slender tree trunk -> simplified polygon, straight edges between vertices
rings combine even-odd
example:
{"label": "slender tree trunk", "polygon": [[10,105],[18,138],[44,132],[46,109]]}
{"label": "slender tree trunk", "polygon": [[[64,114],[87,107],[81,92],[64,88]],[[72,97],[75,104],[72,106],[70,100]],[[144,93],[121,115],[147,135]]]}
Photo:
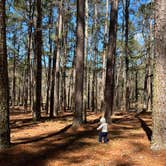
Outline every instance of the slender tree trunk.
{"label": "slender tree trunk", "polygon": [[15,51],[16,47],[16,35],[14,32],[13,41],[14,50],[13,55],[13,72],[12,87],[12,106],[14,107],[15,106],[16,92],[16,49]]}
{"label": "slender tree trunk", "polygon": [[67,109],[70,110],[71,108],[71,90],[72,84],[71,86],[72,80],[72,73],[69,79],[68,89],[67,96]]}
{"label": "slender tree trunk", "polygon": [[[96,77],[96,68],[97,52],[97,3],[95,0],[94,9],[94,15],[93,20],[94,22],[92,26],[92,36],[94,35],[92,43],[94,44],[90,47],[92,47],[91,52],[93,54],[92,58],[93,57],[92,75],[92,94],[91,103],[92,111],[96,111],[94,110],[97,109],[97,105],[96,100],[97,97],[96,92],[96,88],[97,84],[96,79],[97,75]],[[93,48],[93,53],[92,51]]]}
{"label": "slender tree trunk", "polygon": [[36,4],[37,10],[37,21],[35,38],[36,52],[37,60],[37,64],[36,81],[36,94],[35,107],[34,112],[33,116],[34,114],[34,119],[36,120],[40,120],[41,114],[41,102],[42,98],[41,94],[42,86],[42,64],[41,60],[42,54],[42,13],[41,0],[37,0]]}
{"label": "slender tree trunk", "polygon": [[90,104],[91,106],[90,98],[91,100],[90,93],[90,71],[91,73],[90,65],[88,65],[88,81],[87,79],[88,83],[87,87],[88,85],[87,89],[88,93],[87,99],[88,97],[87,101],[88,99],[87,107],[89,111],[90,109]]}
{"label": "slender tree trunk", "polygon": [[144,107],[143,110],[144,108],[147,112],[148,109],[149,97],[149,90],[148,86],[150,82],[150,76],[149,78],[150,72],[150,57],[149,52],[150,54],[149,49],[151,48],[148,48],[147,53],[146,65],[145,69],[145,73],[144,88]]}
{"label": "slender tree trunk", "polygon": [[61,48],[62,32],[62,7],[63,1],[61,0],[59,7],[59,11],[58,26],[58,39],[56,45],[57,43],[56,63],[55,78],[55,90],[54,88],[55,92],[54,91],[55,95],[54,93],[55,96],[54,115],[57,116],[58,114],[59,108],[60,110],[59,94],[59,89],[60,73],[60,56]]}
{"label": "slender tree trunk", "polygon": [[128,111],[129,109],[129,99],[130,95],[129,88],[129,55],[128,40],[129,24],[129,12],[130,0],[126,0],[125,9],[125,110]]}
{"label": "slender tree trunk", "polygon": [[94,81],[94,86],[93,84],[94,90],[94,108],[97,113],[98,106],[97,96],[98,97],[97,91],[98,93],[97,88],[97,80],[98,82],[97,77],[97,55],[98,53],[97,42],[98,44],[97,39],[98,41],[97,35],[98,31],[97,22],[98,14],[97,1],[95,1],[95,18],[94,27],[95,31],[94,36],[95,34],[94,39],[94,68],[93,72],[95,73],[93,73],[94,79],[93,77]]}
{"label": "slender tree trunk", "polygon": [[[49,28],[49,56],[48,65],[47,80],[47,85],[46,100],[46,114],[48,114],[49,110],[49,105],[50,107],[49,103],[50,95],[50,87],[51,83],[50,85],[51,75],[51,70],[52,56],[52,47],[51,32],[51,28]],[[52,13],[52,7],[50,7],[51,9],[50,8],[49,19],[49,26],[52,26],[53,22]]]}
{"label": "slender tree trunk", "polygon": [[23,106],[24,102],[24,93],[25,81],[24,77],[25,75],[24,71],[22,71],[21,76],[22,83],[21,81],[22,84],[21,89],[21,106]]}
{"label": "slender tree trunk", "polygon": [[84,96],[84,100],[83,105],[84,103],[83,107],[84,105],[83,112],[83,120],[85,124],[87,120],[86,119],[86,111],[87,107],[88,91],[88,87],[87,89],[88,85],[87,81],[88,79],[87,80],[88,76],[88,66],[87,68],[88,64],[88,25],[89,13],[88,4],[88,0],[85,0],[85,42],[84,57],[84,89],[85,91]]}
{"label": "slender tree trunk", "polygon": [[55,47],[53,58],[53,63],[52,74],[51,72],[52,76],[51,78],[52,78],[51,82],[50,97],[50,116],[49,114],[50,118],[53,118],[54,114],[54,94],[55,80],[55,74],[56,60],[56,49]]}
{"label": "slender tree trunk", "polygon": [[74,55],[72,67],[72,74],[71,72],[72,82],[71,80],[72,84],[71,82],[72,86],[71,99],[71,109],[74,113],[75,109],[75,85],[76,81],[75,83],[76,79],[76,66],[75,68],[76,64],[76,57],[74,53]]}
{"label": "slender tree trunk", "polygon": [[21,104],[21,78],[19,78],[18,85],[18,92],[17,105],[20,106]]}
{"label": "slender tree trunk", "polygon": [[104,32],[104,49],[102,59],[102,84],[101,88],[102,86],[101,93],[101,111],[104,111],[104,95],[105,87],[106,71],[106,56],[107,52],[108,40],[107,41],[108,35],[108,8],[109,4],[108,0],[106,0],[106,6],[105,17]]}
{"label": "slender tree trunk", "polygon": [[122,72],[122,66],[123,62],[121,56],[119,60],[120,61],[119,64],[119,66],[116,66],[116,75],[115,90],[115,104],[114,104],[116,107],[116,109],[119,109],[120,105],[120,100],[121,102],[120,97],[120,93],[119,95],[120,91],[119,93],[120,89],[120,75]]}
{"label": "slender tree trunk", "polygon": [[[30,72],[29,70],[29,94],[30,106],[30,110],[33,111],[34,97],[34,74],[35,72],[33,70],[35,62],[36,64],[36,60],[35,56],[36,57],[34,54],[34,57],[33,56],[32,51],[35,53],[34,48],[34,41],[33,37],[35,37],[31,34],[31,36],[30,36],[29,37],[30,41],[29,42],[29,49],[28,51],[30,55],[29,54],[30,58],[30,62],[29,66],[30,64],[29,68]],[[32,5],[30,5],[32,9],[30,9],[32,13],[30,17],[30,21],[31,19],[30,24],[32,24],[28,27],[31,29],[28,29],[32,31],[30,32],[32,33],[33,22],[35,17],[34,18],[35,7],[35,3],[33,0],[30,4]],[[30,34],[29,32],[29,36]]]}
{"label": "slender tree trunk", "polygon": [[28,32],[28,37],[27,52],[27,61],[26,68],[27,66],[26,73],[26,91],[24,103],[24,107],[26,107],[23,109],[27,110],[28,102],[29,99],[29,103],[31,106],[31,91],[32,89],[31,84],[32,86],[31,81],[31,54],[32,38],[32,30],[33,22],[32,22],[34,11],[32,5],[32,0],[29,0],[29,13],[28,18],[29,16]]}
{"label": "slender tree trunk", "polygon": [[76,56],[76,74],[75,91],[75,110],[74,115],[73,126],[78,126],[83,123],[83,115],[82,117],[83,109],[83,89],[84,71],[84,36],[85,28],[84,24],[85,6],[85,0],[77,0],[77,39]]}
{"label": "slender tree trunk", "polygon": [[166,149],[166,32],[165,34],[166,28],[166,1],[164,0],[156,0],[156,20],[155,49],[155,61],[154,90],[154,99],[153,118],[153,135],[152,139],[151,148],[154,150]]}
{"label": "slender tree trunk", "polygon": [[62,97],[62,107],[64,111],[66,111],[67,105],[67,99],[66,95],[67,97],[66,84],[66,77],[67,79],[66,74],[67,76],[66,72],[66,68],[67,56],[67,32],[68,34],[67,30],[68,32],[68,27],[63,27],[67,29],[66,30],[64,37],[64,54],[63,59],[62,74],[62,85],[61,83],[62,89],[62,95],[61,93]]}
{"label": "slender tree trunk", "polygon": [[5,16],[6,18],[5,11],[5,0],[1,0],[0,3],[0,149],[8,147],[10,144],[10,137],[9,118],[9,87],[7,67],[7,57],[6,38],[6,29]]}
{"label": "slender tree trunk", "polygon": [[[56,91],[55,86],[55,82],[56,74],[55,76],[56,70],[56,66],[57,62],[56,64],[57,58],[57,51],[58,47],[57,43],[58,45],[58,39],[59,41],[58,37],[58,33],[59,33],[58,29],[59,25],[59,18],[56,24],[56,26],[55,30],[56,28],[55,41],[55,47],[53,57],[53,61],[52,59],[53,63],[52,71],[51,75],[52,73],[51,79],[52,77],[51,83],[50,98],[50,118],[52,118],[55,114],[55,110],[54,112],[55,108],[55,89]],[[60,15],[59,16],[60,18]]]}
{"label": "slender tree trunk", "polygon": [[135,74],[135,108],[137,112],[138,106],[138,71],[136,69]]}
{"label": "slender tree trunk", "polygon": [[114,94],[114,72],[115,64],[116,46],[116,40],[117,28],[117,24],[118,6],[118,0],[113,0],[111,3],[110,19],[109,36],[109,43],[108,47],[107,62],[106,74],[105,99],[105,115],[107,122],[111,122],[110,116],[113,112],[113,108]]}
{"label": "slender tree trunk", "polygon": [[62,59],[62,66],[61,83],[61,110],[62,110],[66,111],[67,107],[67,86],[66,88],[67,82],[67,74],[68,74],[66,70],[67,59],[67,55],[69,51],[68,47],[67,43],[68,45],[68,38],[69,24],[68,22],[69,18],[68,13],[70,9],[69,8],[69,0],[65,3],[67,3],[67,10],[63,11],[66,13],[64,13],[63,26],[63,48],[64,48]]}

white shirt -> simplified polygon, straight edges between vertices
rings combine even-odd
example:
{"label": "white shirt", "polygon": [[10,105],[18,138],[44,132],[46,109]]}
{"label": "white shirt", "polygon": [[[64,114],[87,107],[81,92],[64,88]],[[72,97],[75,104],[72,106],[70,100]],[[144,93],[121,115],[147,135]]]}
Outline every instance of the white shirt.
{"label": "white shirt", "polygon": [[96,129],[99,130],[101,129],[102,132],[108,132],[108,124],[107,123],[103,123]]}

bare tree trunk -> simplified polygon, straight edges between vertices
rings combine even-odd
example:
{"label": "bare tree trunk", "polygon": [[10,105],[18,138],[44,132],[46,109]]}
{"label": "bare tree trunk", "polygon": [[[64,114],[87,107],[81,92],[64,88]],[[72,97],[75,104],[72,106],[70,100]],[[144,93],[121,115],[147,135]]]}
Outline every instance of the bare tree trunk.
{"label": "bare tree trunk", "polygon": [[106,76],[105,93],[105,117],[107,121],[107,122],[111,122],[110,116],[113,112],[113,108],[114,94],[114,72],[115,64],[116,46],[116,40],[117,28],[117,24],[118,6],[118,0],[113,0],[111,3],[110,21],[109,34],[109,43],[108,48],[107,61]]}
{"label": "bare tree trunk", "polygon": [[76,76],[76,66],[75,68],[76,62],[76,56],[74,55],[73,63],[72,66],[72,70],[71,74],[72,80],[71,79],[72,84],[71,82],[72,86],[71,99],[71,109],[74,113],[75,109],[75,90]]}
{"label": "bare tree trunk", "polygon": [[85,0],[85,42],[84,57],[84,91],[85,89],[84,97],[83,108],[84,106],[83,111],[83,120],[85,124],[87,120],[86,119],[86,115],[87,103],[88,95],[88,91],[87,84],[88,86],[87,79],[88,81],[87,77],[88,79],[88,66],[87,68],[88,64],[88,25],[89,13],[88,4],[88,0]]}
{"label": "bare tree trunk", "polygon": [[116,109],[119,109],[120,105],[120,100],[121,102],[120,97],[120,93],[119,95],[120,91],[120,75],[122,72],[123,60],[121,55],[119,61],[120,61],[118,66],[116,66],[116,75],[115,90],[115,104],[114,104],[116,107]]}
{"label": "bare tree trunk", "polygon": [[69,27],[68,23],[69,17],[67,11],[68,13],[70,9],[69,8],[69,0],[65,3],[67,3],[67,10],[64,10],[63,28],[63,46],[61,47],[65,48],[63,50],[62,63],[62,67],[61,71],[62,69],[61,78],[61,110],[66,111],[67,107],[67,86],[66,88],[67,82],[66,84],[67,76],[66,66],[67,62],[67,55],[69,51],[68,47],[67,43],[68,45],[68,35]]}
{"label": "bare tree trunk", "polygon": [[[49,28],[49,56],[48,65],[47,80],[47,85],[46,100],[46,114],[48,114],[49,110],[49,105],[50,107],[49,103],[50,95],[50,86],[51,74],[51,70],[52,56],[52,47],[51,32],[51,28]],[[49,26],[51,27],[53,24],[52,11],[53,13],[52,8],[50,5],[49,21]]]}
{"label": "bare tree trunk", "polygon": [[24,103],[24,99],[25,87],[25,77],[24,79],[25,74],[23,70],[21,74],[22,74],[21,77],[22,81],[22,85],[21,88],[22,86],[21,91],[21,105],[22,107]]}
{"label": "bare tree trunk", "polygon": [[54,91],[55,95],[54,98],[55,100],[54,111],[54,115],[57,116],[58,114],[59,108],[60,110],[59,94],[59,89],[60,73],[60,56],[61,48],[62,32],[62,7],[63,1],[61,0],[59,7],[59,11],[58,26],[58,39],[56,45],[57,43],[56,64],[55,79],[55,90],[54,88],[55,92]]}
{"label": "bare tree trunk", "polygon": [[135,108],[137,112],[138,106],[138,71],[136,69],[135,74]]}
{"label": "bare tree trunk", "polygon": [[94,102],[95,109],[96,113],[98,109],[98,102],[97,97],[98,99],[98,94],[97,87],[98,83],[97,80],[98,82],[97,77],[97,56],[98,50],[97,45],[98,41],[97,43],[98,38],[97,37],[98,29],[97,25],[98,21],[97,23],[98,14],[97,1],[95,3],[95,20],[94,24],[95,28],[95,34],[93,35],[95,35],[94,39],[95,37],[94,42],[94,71],[93,69],[94,73],[94,89],[95,87],[94,93],[95,91],[94,95],[95,93]]}
{"label": "bare tree trunk", "polygon": [[90,71],[91,73],[90,65],[88,65],[88,81],[87,79],[88,83],[87,87],[88,85],[87,89],[88,93],[87,99],[88,97],[87,101],[88,99],[87,107],[90,111],[90,107],[91,103],[90,100],[91,102],[90,98],[91,100],[90,93]]}
{"label": "bare tree trunk", "polygon": [[166,149],[166,64],[166,36],[166,32],[165,34],[166,28],[166,16],[165,18],[166,12],[166,1],[164,0],[156,0],[156,28],[155,33],[156,31],[155,38],[155,62],[154,91],[154,99],[153,118],[153,135],[151,144],[151,148],[154,150]]}
{"label": "bare tree trunk", "polygon": [[7,57],[6,38],[6,29],[5,16],[6,18],[5,9],[5,0],[1,0],[0,3],[0,149],[2,149],[8,147],[10,144],[10,137],[9,118],[9,88],[7,63]]}
{"label": "bare tree trunk", "polygon": [[73,122],[73,126],[78,126],[83,123],[83,115],[82,117],[83,109],[83,92],[84,68],[84,36],[85,28],[84,24],[85,6],[85,0],[77,0],[77,39],[76,56],[76,74],[75,91],[75,109]]}
{"label": "bare tree trunk", "polygon": [[56,61],[56,49],[55,47],[53,58],[53,66],[52,71],[51,75],[52,73],[51,79],[52,77],[51,82],[50,97],[50,116],[49,114],[50,118],[53,118],[54,114],[54,94],[55,80],[55,75]]}
{"label": "bare tree trunk", "polygon": [[35,107],[33,116],[35,120],[40,120],[41,114],[41,102],[42,98],[41,94],[42,80],[42,64],[41,60],[42,54],[42,13],[41,0],[37,0],[36,4],[37,10],[37,20],[35,39],[36,50],[37,60],[37,64],[36,81],[36,94]]}
{"label": "bare tree trunk", "polygon": [[148,108],[149,98],[149,86],[148,86],[150,82],[150,76],[149,78],[150,72],[150,54],[149,56],[150,51],[149,53],[150,49],[149,51],[150,48],[148,46],[147,54],[146,65],[145,69],[145,73],[144,88],[144,106],[143,110],[144,108],[147,112]]}
{"label": "bare tree trunk", "polygon": [[14,107],[15,106],[16,92],[16,49],[15,51],[16,47],[16,33],[15,31],[13,38],[13,44],[14,48],[13,57],[13,72],[12,87],[12,106]]}
{"label": "bare tree trunk", "polygon": [[21,104],[21,78],[19,78],[19,83],[18,84],[19,88],[18,86],[18,92],[17,105],[20,106]]}
{"label": "bare tree trunk", "polygon": [[92,36],[94,31],[93,43],[95,44],[92,46],[90,47],[92,47],[94,51],[93,52],[93,60],[92,75],[92,99],[91,97],[92,101],[92,111],[98,110],[97,109],[97,93],[96,95],[97,91],[97,75],[96,71],[97,67],[96,69],[97,59],[97,29],[98,31],[97,24],[97,18],[98,14],[97,3],[95,0],[94,9],[94,15],[93,20],[94,22],[92,26]]}
{"label": "bare tree trunk", "polygon": [[129,88],[129,56],[128,58],[129,54],[128,41],[129,22],[129,12],[130,0],[126,0],[125,9],[125,110],[128,111],[129,109],[129,99],[130,95]]}
{"label": "bare tree trunk", "polygon": [[105,17],[104,32],[104,49],[102,59],[102,84],[101,88],[102,86],[101,93],[101,111],[104,111],[104,95],[105,87],[106,71],[106,57],[107,53],[108,39],[107,40],[108,36],[108,8],[109,4],[108,0],[106,0],[106,4]]}

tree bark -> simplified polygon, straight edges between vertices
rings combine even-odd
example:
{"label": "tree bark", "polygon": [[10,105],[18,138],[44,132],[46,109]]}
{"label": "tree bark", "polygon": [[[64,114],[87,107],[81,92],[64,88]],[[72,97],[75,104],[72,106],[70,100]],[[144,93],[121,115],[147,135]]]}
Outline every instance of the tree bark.
{"label": "tree bark", "polygon": [[27,109],[27,106],[29,100],[30,107],[32,103],[31,102],[32,96],[30,95],[32,95],[31,91],[32,93],[32,88],[31,84],[32,86],[31,79],[31,56],[32,40],[32,32],[33,20],[32,22],[33,18],[34,10],[32,0],[29,0],[29,11],[28,16],[29,20],[28,29],[28,39],[27,48],[28,46],[27,51],[27,62],[26,66],[27,64],[26,79],[27,89],[26,94],[25,105],[24,104],[25,108],[23,109]]}
{"label": "tree bark", "polygon": [[6,38],[6,29],[5,16],[6,18],[5,11],[5,0],[1,0],[0,3],[0,149],[8,147],[10,144],[10,137],[9,118],[9,84],[8,79],[7,62],[7,57]]}
{"label": "tree bark", "polygon": [[38,121],[39,119],[40,121],[41,113],[41,98],[42,100],[41,92],[42,88],[41,90],[42,84],[42,64],[41,60],[42,54],[42,13],[41,0],[37,0],[36,4],[37,10],[37,23],[35,33],[36,33],[35,36],[36,53],[37,59],[37,64],[36,81],[36,96],[34,112],[34,119]]}
{"label": "tree bark", "polygon": [[114,94],[114,72],[115,64],[116,46],[116,41],[117,29],[117,25],[118,7],[118,0],[113,0],[111,3],[110,21],[109,34],[109,41],[108,50],[107,59],[106,76],[105,93],[105,117],[107,121],[107,122],[111,122],[110,116],[113,112],[113,108]]}
{"label": "tree bark", "polygon": [[46,100],[46,114],[48,114],[49,110],[49,105],[50,107],[49,103],[50,95],[50,87],[51,83],[50,85],[51,75],[51,70],[52,56],[52,47],[51,32],[51,27],[53,24],[53,19],[52,12],[53,14],[52,7],[53,6],[50,6],[49,19],[49,28],[50,26],[49,31],[49,56],[48,65],[47,80],[47,85]]}
{"label": "tree bark", "polygon": [[15,106],[16,92],[16,49],[15,51],[16,47],[16,33],[15,31],[13,38],[13,45],[14,49],[13,56],[13,72],[12,87],[12,106],[14,107]]}
{"label": "tree bark", "polygon": [[152,139],[151,148],[154,150],[166,149],[166,32],[166,5],[166,1],[164,0],[156,0],[156,19],[155,40],[155,61],[154,82],[154,97],[153,118],[153,135]]}
{"label": "tree bark", "polygon": [[108,38],[107,40],[108,36],[108,8],[109,4],[108,0],[106,0],[106,6],[105,17],[104,32],[104,49],[102,59],[102,84],[101,89],[102,87],[101,92],[101,109],[103,112],[104,106],[104,95],[105,87],[106,71],[106,57],[108,46],[107,48],[108,44]]}
{"label": "tree bark", "polygon": [[84,39],[85,25],[84,21],[85,9],[85,0],[77,0],[77,38],[76,55],[76,74],[75,91],[75,110],[74,115],[73,126],[78,126],[82,124],[83,122],[83,115],[82,117],[83,111],[83,89],[84,71]]}
{"label": "tree bark", "polygon": [[83,114],[83,119],[86,124],[87,119],[86,121],[86,111],[87,107],[88,91],[88,82],[87,84],[88,80],[87,82],[88,78],[88,25],[89,15],[88,0],[85,0],[85,42],[84,57],[84,91],[85,89],[84,98],[84,103],[83,101],[84,106],[83,111],[84,109]]}
{"label": "tree bark", "polygon": [[60,108],[59,93],[59,89],[60,85],[59,87],[60,75],[60,54],[61,48],[62,32],[62,7],[63,1],[61,0],[59,6],[59,11],[58,26],[58,39],[56,45],[57,43],[56,63],[55,78],[55,90],[54,88],[55,92],[54,91],[55,95],[54,97],[55,101],[54,110],[54,115],[57,116],[58,114],[58,112]]}
{"label": "tree bark", "polygon": [[129,10],[130,0],[126,0],[125,9],[125,110],[128,111],[129,109],[129,99],[130,95],[129,88],[129,55],[128,40],[129,24]]}

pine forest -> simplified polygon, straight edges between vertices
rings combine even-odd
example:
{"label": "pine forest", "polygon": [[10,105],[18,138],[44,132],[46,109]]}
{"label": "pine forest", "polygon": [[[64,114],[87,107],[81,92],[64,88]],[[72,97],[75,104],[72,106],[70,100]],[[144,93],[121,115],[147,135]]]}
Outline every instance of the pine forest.
{"label": "pine forest", "polygon": [[0,0],[0,166],[116,166],[166,166],[166,161],[166,0],[161,0]]}

